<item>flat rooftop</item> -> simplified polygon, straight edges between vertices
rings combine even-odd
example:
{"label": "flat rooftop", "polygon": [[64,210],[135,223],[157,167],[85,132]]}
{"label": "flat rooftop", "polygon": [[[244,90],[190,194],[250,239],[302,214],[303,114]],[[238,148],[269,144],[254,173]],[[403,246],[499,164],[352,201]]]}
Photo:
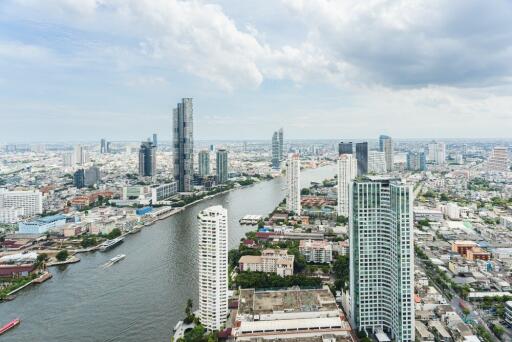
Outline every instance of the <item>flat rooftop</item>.
{"label": "flat rooftop", "polygon": [[328,289],[305,289],[291,288],[291,289],[272,291],[257,291],[254,289],[242,289],[240,292],[239,309],[238,313],[249,315],[271,314],[275,312],[284,312],[288,313],[295,312],[312,312],[337,310],[335,299],[332,294]]}

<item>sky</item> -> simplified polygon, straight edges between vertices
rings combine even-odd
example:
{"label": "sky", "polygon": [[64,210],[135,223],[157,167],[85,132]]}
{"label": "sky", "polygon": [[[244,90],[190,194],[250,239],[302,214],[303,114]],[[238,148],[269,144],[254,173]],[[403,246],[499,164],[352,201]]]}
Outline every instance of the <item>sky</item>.
{"label": "sky", "polygon": [[383,133],[399,138],[511,138],[512,131],[512,1],[450,0],[396,0],[230,0],[206,1],[142,0],[0,0],[0,142],[61,141],[95,140],[104,137],[110,140],[143,140],[156,131],[160,140],[171,140],[171,111],[182,97],[194,97],[194,135],[197,140],[270,139],[274,130],[283,127],[287,139],[308,139],[374,138]]}

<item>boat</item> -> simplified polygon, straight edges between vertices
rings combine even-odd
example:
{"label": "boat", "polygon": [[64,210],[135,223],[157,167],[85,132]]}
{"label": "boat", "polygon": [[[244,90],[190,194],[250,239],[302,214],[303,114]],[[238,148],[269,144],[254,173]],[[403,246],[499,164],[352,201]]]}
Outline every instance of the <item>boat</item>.
{"label": "boat", "polygon": [[1,335],[12,329],[17,326],[21,323],[21,319],[17,318],[8,323],[2,327],[0,329],[0,335]]}
{"label": "boat", "polygon": [[123,254],[120,254],[110,259],[109,262],[112,264],[116,263],[122,260],[127,256]]}
{"label": "boat", "polygon": [[125,237],[117,237],[117,238],[110,240],[108,240],[104,242],[99,246],[99,250],[102,251],[106,251],[114,247],[123,242],[124,238]]}

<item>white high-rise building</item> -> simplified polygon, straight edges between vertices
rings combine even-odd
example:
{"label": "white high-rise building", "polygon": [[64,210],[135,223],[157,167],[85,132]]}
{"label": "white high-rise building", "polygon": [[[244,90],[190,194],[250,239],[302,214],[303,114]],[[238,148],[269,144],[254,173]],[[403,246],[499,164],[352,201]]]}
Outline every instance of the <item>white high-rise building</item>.
{"label": "white high-rise building", "polygon": [[221,206],[212,206],[200,212],[198,216],[199,222],[199,245],[198,249],[199,255],[199,304],[200,320],[203,326],[209,331],[220,330],[225,323],[228,311],[228,225],[227,210]]}
{"label": "white high-rise building", "polygon": [[82,145],[78,144],[74,145],[72,157],[72,160],[73,164],[78,165],[83,165],[88,162],[88,157],[87,152],[83,147]]}
{"label": "white high-rise building", "polygon": [[387,172],[391,172],[393,169],[393,142],[391,137],[386,135],[381,135],[379,138],[379,145],[380,151],[384,153],[385,157],[385,167]]}
{"label": "white high-rise building", "polygon": [[42,194],[40,191],[8,191],[4,189],[0,189],[0,208],[23,208],[23,216],[31,216],[43,213]]}
{"label": "white high-rise building", "polygon": [[297,215],[301,215],[301,200],[300,177],[300,158],[299,154],[295,153],[296,154],[290,154],[288,158],[287,175],[287,199],[286,197],[288,211],[296,214]]}
{"label": "white high-rise building", "polygon": [[428,145],[428,157],[429,161],[431,161],[437,164],[445,164],[446,162],[446,147],[445,143],[441,142],[435,142],[435,141],[429,144]]}
{"label": "white high-rise building", "polygon": [[508,171],[509,167],[508,152],[506,147],[501,147],[497,146],[493,148],[493,149],[487,163],[487,166],[490,171]]}
{"label": "white high-rise building", "polygon": [[368,158],[368,173],[382,174],[386,173],[387,169],[386,154],[385,152],[375,151],[369,151]]}
{"label": "white high-rise building", "polygon": [[414,283],[413,216],[412,204],[413,198],[412,187],[392,178],[380,176],[370,176],[365,179],[354,181],[351,185],[351,195],[350,208],[351,214],[349,234],[350,248],[350,316],[353,326],[359,331],[370,333],[384,332],[388,334],[393,341],[410,342],[415,340]]}
{"label": "white high-rise building", "polygon": [[338,169],[337,176],[338,181],[337,194],[337,214],[342,216],[348,217],[349,211],[349,185],[354,179],[357,175],[357,161],[352,154],[340,154],[337,164]]}

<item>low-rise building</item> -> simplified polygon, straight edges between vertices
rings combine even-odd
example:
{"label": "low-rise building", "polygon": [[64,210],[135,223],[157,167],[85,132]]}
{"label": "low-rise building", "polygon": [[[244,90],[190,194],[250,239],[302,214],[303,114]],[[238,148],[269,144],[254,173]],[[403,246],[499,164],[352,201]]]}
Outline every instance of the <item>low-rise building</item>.
{"label": "low-rise building", "polygon": [[273,249],[265,249],[260,256],[247,255],[240,257],[239,264],[240,271],[250,271],[274,273],[280,276],[288,276],[293,275],[293,271],[294,255],[288,255],[287,250]]}
{"label": "low-rise building", "polygon": [[301,240],[299,246],[299,251],[305,258],[307,262],[318,263],[328,263],[332,262],[332,252],[333,252],[331,243],[325,240]]}
{"label": "low-rise building", "polygon": [[62,215],[54,215],[40,218],[32,221],[22,222],[18,223],[18,234],[44,234],[50,229],[62,226],[66,223],[66,217]]}

